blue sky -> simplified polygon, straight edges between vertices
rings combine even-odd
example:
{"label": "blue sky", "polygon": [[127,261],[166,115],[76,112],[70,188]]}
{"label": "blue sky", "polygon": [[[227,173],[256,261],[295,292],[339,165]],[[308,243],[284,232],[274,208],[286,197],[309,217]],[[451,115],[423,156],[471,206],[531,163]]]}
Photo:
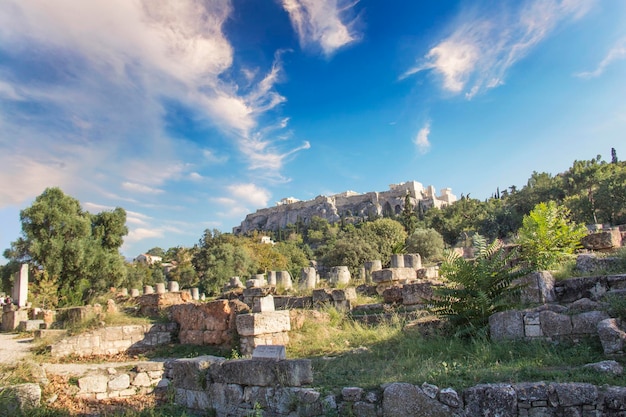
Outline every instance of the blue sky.
{"label": "blue sky", "polygon": [[389,184],[412,180],[484,200],[499,187],[523,186],[533,171],[556,173],[566,170],[574,160],[589,159],[601,154],[608,161],[613,146],[621,160],[626,156],[626,2],[621,0],[393,1],[290,0],[14,0],[0,1],[0,250],[20,235],[19,212],[47,187],[58,186],[94,213],[120,206],[127,210],[129,232],[121,251],[130,258],[152,247],[192,246],[207,228],[228,232],[248,214],[290,196],[304,200],[345,191],[384,191]]}

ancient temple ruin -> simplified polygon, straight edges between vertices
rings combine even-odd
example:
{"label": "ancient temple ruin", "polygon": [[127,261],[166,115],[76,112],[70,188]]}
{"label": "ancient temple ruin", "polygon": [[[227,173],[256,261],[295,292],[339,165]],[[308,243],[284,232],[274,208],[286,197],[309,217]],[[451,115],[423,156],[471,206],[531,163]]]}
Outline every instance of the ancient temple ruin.
{"label": "ancient temple ruin", "polygon": [[398,184],[391,184],[388,191],[376,192],[371,192],[360,194],[353,191],[348,191],[330,196],[319,196],[312,200],[300,201],[292,197],[282,199],[275,207],[259,209],[254,213],[248,214],[240,226],[233,228],[233,234],[244,234],[253,230],[276,230],[295,223],[299,220],[307,223],[315,216],[325,219],[332,223],[339,221],[343,218],[364,219],[382,216],[386,214],[400,214],[403,208],[407,194],[414,208],[420,205],[424,210],[434,207],[440,207],[451,204],[457,200],[450,188],[442,188],[438,196],[433,186],[425,187],[417,181],[409,181]]}

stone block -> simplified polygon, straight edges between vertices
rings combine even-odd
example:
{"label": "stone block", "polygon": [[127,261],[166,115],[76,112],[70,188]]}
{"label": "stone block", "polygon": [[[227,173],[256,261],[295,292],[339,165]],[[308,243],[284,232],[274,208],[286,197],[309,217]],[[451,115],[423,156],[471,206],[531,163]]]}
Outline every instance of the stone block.
{"label": "stone block", "polygon": [[208,373],[208,369],[219,364],[225,360],[224,358],[207,355],[193,358],[186,358],[169,361],[166,366],[169,370],[168,374],[173,385],[178,389],[193,390],[199,391],[205,389],[207,382],[206,377]]}
{"label": "stone block", "polygon": [[372,272],[372,278],[373,282],[377,283],[394,282],[396,281],[405,282],[413,281],[417,279],[417,274],[416,270],[409,268],[388,268]]}
{"label": "stone block", "polygon": [[575,334],[597,334],[597,326],[600,321],[610,318],[606,312],[602,311],[588,311],[590,312],[585,312],[571,316],[572,326],[572,332]]}
{"label": "stone block", "polygon": [[572,335],[572,321],[570,315],[556,313],[552,311],[541,311],[540,316],[541,326],[544,336],[549,337],[560,337]]}
{"label": "stone block", "polygon": [[429,282],[418,282],[412,283],[404,284],[401,289],[402,297],[402,302],[404,305],[427,304],[433,297],[433,285]]}
{"label": "stone block", "polygon": [[351,275],[349,270],[347,266],[336,266],[331,268],[329,275],[329,282],[334,285],[348,285],[351,280]]}
{"label": "stone block", "polygon": [[286,350],[284,345],[261,345],[255,347],[252,355],[252,359],[263,359],[278,360],[282,360],[286,359]]}
{"label": "stone block", "polygon": [[116,376],[108,381],[108,390],[113,391],[121,391],[129,388],[130,384],[130,377],[127,373],[123,373],[117,376]]}
{"label": "stone block", "polygon": [[517,417],[517,397],[515,389],[510,384],[491,384],[489,385],[479,385],[466,389],[463,394],[465,405],[465,411],[467,416],[487,416],[510,417]]}
{"label": "stone block", "polygon": [[237,331],[240,336],[251,336],[270,333],[285,332],[291,330],[290,325],[290,318],[289,311],[273,311],[275,312],[243,314],[237,315],[236,320]]}
{"label": "stone block", "polygon": [[382,410],[384,416],[405,417],[421,416],[422,417],[447,417],[453,414],[451,409],[438,401],[429,397],[418,387],[414,385],[406,383],[392,383],[387,385],[383,392]]}
{"label": "stone block", "polygon": [[404,255],[400,254],[392,254],[390,264],[391,268],[404,268],[405,266],[404,260],[405,261]]}
{"label": "stone block", "polygon": [[20,322],[28,320],[28,311],[24,309],[22,310],[14,310],[4,308],[2,316],[2,321],[1,325],[2,327],[2,331],[6,332],[15,330],[19,325]]}
{"label": "stone block", "polygon": [[554,290],[555,280],[550,272],[546,271],[540,271],[531,273],[514,281],[513,284],[521,286],[520,293],[520,301],[523,303],[528,303],[533,304],[537,303],[541,304],[554,302],[556,298],[556,295]]}
{"label": "stone block", "polygon": [[357,296],[355,287],[348,287],[350,288],[338,289],[333,289],[331,292],[331,296],[333,300],[333,301],[337,301],[356,300]]}
{"label": "stone block", "polygon": [[605,355],[620,354],[624,352],[624,346],[626,339],[626,332],[622,331],[620,320],[613,318],[609,318],[599,322],[597,328],[598,333],[603,349]]}
{"label": "stone block", "polygon": [[290,289],[294,286],[293,285],[292,279],[290,273],[287,271],[276,271],[276,286],[279,287],[286,289]]}
{"label": "stone block", "polygon": [[571,303],[583,298],[588,298],[592,300],[599,300],[608,290],[608,286],[606,277],[580,277],[578,278],[571,278],[559,281],[555,283],[555,292],[559,303],[564,304]]}
{"label": "stone block", "polygon": [[269,361],[261,359],[243,359],[241,360],[233,360],[221,362],[219,365],[209,368],[209,375],[212,382],[226,384],[235,384],[247,386],[253,386],[266,387],[279,385],[285,387],[297,387],[311,384],[313,380],[313,375],[311,361],[306,359],[292,360]]}
{"label": "stone block", "polygon": [[415,269],[415,270],[423,268],[422,267],[421,256],[418,254],[406,254],[402,257],[404,257],[404,267],[409,268]]}
{"label": "stone block", "polygon": [[581,243],[586,249],[593,250],[608,250],[618,248],[621,246],[622,242],[621,234],[619,229],[611,229],[609,230],[605,230],[589,234],[581,239]]}
{"label": "stone block", "polygon": [[313,267],[307,267],[302,269],[301,273],[301,277],[300,281],[299,286],[301,290],[307,290],[316,288],[317,278],[317,270]]}
{"label": "stone block", "polygon": [[327,303],[332,301],[332,295],[330,290],[322,288],[323,289],[314,289],[312,295],[314,304],[320,304]]}
{"label": "stone block", "polygon": [[596,386],[586,383],[553,383],[549,386],[554,389],[557,395],[560,407],[564,407],[577,406],[589,404],[595,404],[598,398],[598,390]]}
{"label": "stone block", "polygon": [[401,304],[403,301],[403,293],[401,285],[394,285],[384,289],[382,293],[383,299],[385,304]]}
{"label": "stone block", "polygon": [[4,416],[22,415],[22,412],[27,412],[40,406],[41,402],[42,392],[40,385],[35,383],[24,383],[0,388],[0,398],[3,399],[2,404],[3,408],[0,412]]}
{"label": "stone block", "polygon": [[609,410],[626,410],[626,387],[608,386],[604,391],[604,398],[603,405]]}
{"label": "stone block", "polygon": [[80,393],[102,393],[107,392],[108,384],[108,377],[104,375],[88,375],[78,379],[78,386],[80,390]]}
{"label": "stone block", "polygon": [[254,298],[254,304],[252,310],[253,313],[260,313],[271,312],[275,311],[274,299],[271,294],[264,297]]}
{"label": "stone block", "polygon": [[342,397],[344,401],[356,402],[361,400],[364,394],[364,390],[362,388],[358,387],[343,387],[341,393]]}
{"label": "stone block", "polygon": [[42,325],[46,325],[45,324],[43,320],[23,320],[25,321],[20,321],[18,325],[17,330],[23,332],[33,332],[40,329]]}
{"label": "stone block", "polygon": [[520,311],[511,310],[502,312],[496,313],[489,317],[489,322],[490,336],[492,340],[507,340],[524,339],[524,327],[523,316]]}

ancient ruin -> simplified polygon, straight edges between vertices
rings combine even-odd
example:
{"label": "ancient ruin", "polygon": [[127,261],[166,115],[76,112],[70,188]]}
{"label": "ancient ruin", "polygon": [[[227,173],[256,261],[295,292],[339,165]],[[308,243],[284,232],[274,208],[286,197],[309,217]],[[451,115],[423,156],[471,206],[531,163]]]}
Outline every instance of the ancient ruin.
{"label": "ancient ruin", "polygon": [[433,186],[425,187],[417,181],[410,181],[398,184],[391,184],[388,191],[360,194],[353,191],[348,191],[330,196],[319,196],[312,200],[302,201],[292,198],[286,198],[279,201],[275,207],[259,209],[254,213],[248,214],[240,226],[233,228],[233,234],[245,234],[253,230],[276,230],[295,223],[299,220],[306,224],[314,217],[319,217],[327,220],[332,223],[339,222],[342,218],[353,219],[364,219],[382,216],[386,214],[399,214],[403,209],[407,193],[413,207],[421,206],[424,210],[434,207],[440,207],[454,203],[457,199],[449,187],[442,189],[438,197]]}

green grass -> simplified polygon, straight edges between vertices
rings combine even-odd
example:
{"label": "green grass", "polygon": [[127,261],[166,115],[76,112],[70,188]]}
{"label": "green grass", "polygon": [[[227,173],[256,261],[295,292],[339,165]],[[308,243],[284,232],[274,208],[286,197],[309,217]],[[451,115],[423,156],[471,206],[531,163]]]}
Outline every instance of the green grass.
{"label": "green grass", "polygon": [[380,325],[372,326],[363,325],[337,313],[326,323],[309,323],[300,330],[293,332],[288,350],[290,357],[312,357],[314,372],[314,385],[324,391],[336,391],[346,386],[357,386],[374,390],[382,384],[392,382],[407,382],[415,384],[430,383],[443,387],[452,387],[459,390],[481,383],[540,381],[585,382],[626,386],[626,377],[615,377],[580,368],[585,364],[605,360],[601,345],[597,339],[584,340],[576,344],[543,342],[539,341],[493,342],[484,337],[478,337],[474,339],[451,337],[444,334],[426,337],[415,331],[406,332],[402,330],[404,323],[397,317]]}

